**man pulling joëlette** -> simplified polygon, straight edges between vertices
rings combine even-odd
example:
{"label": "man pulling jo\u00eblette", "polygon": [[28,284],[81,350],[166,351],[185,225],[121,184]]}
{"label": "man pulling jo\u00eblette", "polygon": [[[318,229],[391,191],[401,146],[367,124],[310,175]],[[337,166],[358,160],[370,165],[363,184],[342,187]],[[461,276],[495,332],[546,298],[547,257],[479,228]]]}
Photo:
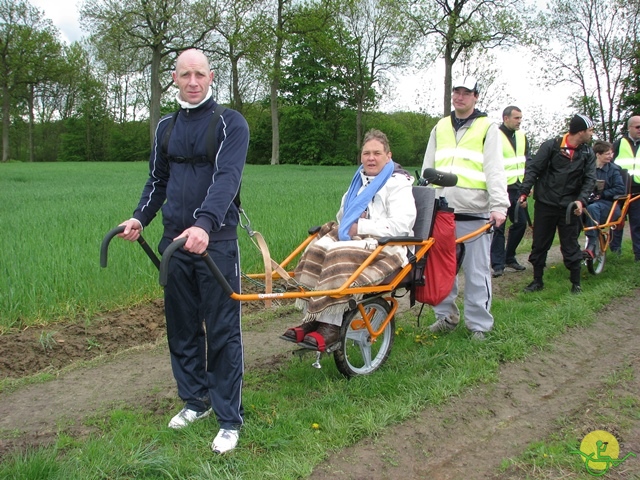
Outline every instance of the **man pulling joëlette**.
{"label": "man pulling jo\u00eblette", "polygon": [[[220,429],[212,444],[213,452],[223,453],[235,448],[243,420],[241,393],[243,373],[243,349],[240,322],[240,302],[230,299],[215,279],[200,255],[206,251],[235,291],[240,290],[240,263],[237,236],[239,209],[235,200],[238,195],[249,142],[248,124],[239,112],[227,108],[220,116],[214,137],[208,129],[216,106],[210,86],[214,75],[203,52],[192,49],[184,52],[178,57],[173,79],[179,90],[177,97],[180,108],[164,152],[165,131],[171,123],[171,115],[163,117],[158,124],[150,160],[150,174],[132,218],[122,223],[125,229],[121,237],[133,241],[137,239],[143,227],[149,224],[162,208],[164,231],[159,247],[161,253],[177,238],[187,238],[185,246],[174,253],[168,267],[168,281],[164,291],[167,332],[172,368],[180,398],[185,402],[184,408],[168,422],[170,428],[179,429],[207,416],[214,410]],[[218,146],[212,159],[210,144],[216,140]]]}

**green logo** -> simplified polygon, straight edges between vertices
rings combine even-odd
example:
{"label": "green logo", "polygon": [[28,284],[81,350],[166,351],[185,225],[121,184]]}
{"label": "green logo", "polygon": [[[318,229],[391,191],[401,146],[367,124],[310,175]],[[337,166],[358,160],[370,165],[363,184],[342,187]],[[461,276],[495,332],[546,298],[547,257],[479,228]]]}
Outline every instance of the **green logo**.
{"label": "green logo", "polygon": [[618,459],[620,451],[617,439],[611,434],[605,431],[599,430],[590,433],[585,436],[580,445],[580,450],[574,450],[570,453],[575,453],[579,454],[583,457],[586,469],[588,473],[594,476],[601,476],[607,473],[610,468],[619,465],[631,456],[636,457],[635,453],[628,453],[623,459]]}

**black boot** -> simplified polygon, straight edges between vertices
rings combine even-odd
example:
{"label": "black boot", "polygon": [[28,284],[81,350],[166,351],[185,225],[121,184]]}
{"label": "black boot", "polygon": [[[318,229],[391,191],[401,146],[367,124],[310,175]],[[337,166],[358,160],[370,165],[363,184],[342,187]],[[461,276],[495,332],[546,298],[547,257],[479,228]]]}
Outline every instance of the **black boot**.
{"label": "black boot", "polygon": [[526,287],[523,289],[524,293],[528,293],[535,292],[542,290],[544,287],[543,283],[542,278],[534,278],[532,282]]}

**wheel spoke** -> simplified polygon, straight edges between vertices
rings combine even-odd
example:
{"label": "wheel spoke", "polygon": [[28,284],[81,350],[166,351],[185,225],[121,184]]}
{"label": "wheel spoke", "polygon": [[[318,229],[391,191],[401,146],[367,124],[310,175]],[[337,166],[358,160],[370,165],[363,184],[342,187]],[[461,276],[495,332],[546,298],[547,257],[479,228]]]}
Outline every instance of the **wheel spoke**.
{"label": "wheel spoke", "polygon": [[363,367],[365,369],[370,369],[372,365],[371,360],[371,347],[370,343],[369,345],[360,344],[360,349],[364,364]]}

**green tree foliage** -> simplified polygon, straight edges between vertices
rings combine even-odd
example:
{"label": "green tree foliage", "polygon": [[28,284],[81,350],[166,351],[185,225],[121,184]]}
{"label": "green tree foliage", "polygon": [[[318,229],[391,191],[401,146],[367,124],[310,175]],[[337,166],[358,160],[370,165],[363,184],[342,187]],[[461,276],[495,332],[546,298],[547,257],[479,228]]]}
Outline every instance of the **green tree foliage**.
{"label": "green tree foliage", "polygon": [[[49,20],[44,18],[42,12],[24,0],[0,0],[0,87],[2,98],[2,161],[7,162],[10,153],[9,134],[12,113],[16,115],[26,114],[31,117],[33,110],[34,92],[37,85],[42,81],[43,69],[49,69],[52,62],[47,59],[46,54],[57,55],[60,46],[56,44],[57,31]],[[28,108],[19,105],[21,101],[25,102]]]}
{"label": "green tree foliage", "polygon": [[[283,104],[281,119],[282,134],[281,163],[288,163],[292,161],[289,152],[303,152],[303,159],[298,161],[310,164],[336,164],[353,163],[358,146],[354,143],[349,149],[337,148],[337,140],[344,135],[341,125],[348,109],[352,109],[357,105],[350,86],[358,83],[357,76],[362,73],[357,55],[353,53],[357,42],[345,29],[340,21],[326,23],[324,30],[311,33],[309,29],[304,27],[305,22],[316,23],[315,15],[322,16],[325,12],[318,10],[311,10],[299,19],[305,34],[296,34],[291,36],[289,45],[290,62],[283,70],[283,77],[281,83],[281,93]],[[305,132],[304,139],[292,139],[290,132]],[[373,97],[373,92],[368,88],[369,94]]]}

